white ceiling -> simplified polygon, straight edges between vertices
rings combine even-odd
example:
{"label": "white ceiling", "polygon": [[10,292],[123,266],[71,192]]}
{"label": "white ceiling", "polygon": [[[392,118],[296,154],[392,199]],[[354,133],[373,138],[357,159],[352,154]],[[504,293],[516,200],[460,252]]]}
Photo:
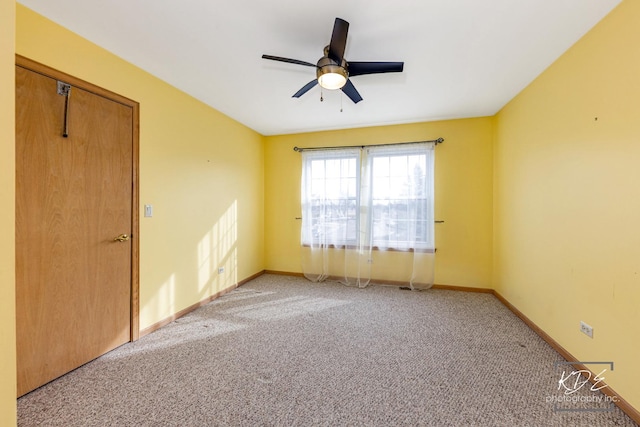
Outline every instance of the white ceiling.
{"label": "white ceiling", "polygon": [[[328,0],[319,1],[285,0],[181,0],[18,0],[24,5],[77,33],[264,135],[493,115],[610,11],[622,0]],[[323,54],[323,47],[328,44],[336,16],[350,22],[345,58],[349,61],[405,61],[404,73],[357,76],[351,80],[365,100],[355,105],[339,91],[325,91],[322,104],[318,85],[298,100],[290,96],[316,76],[313,68],[261,59],[262,53],[315,63]]]}

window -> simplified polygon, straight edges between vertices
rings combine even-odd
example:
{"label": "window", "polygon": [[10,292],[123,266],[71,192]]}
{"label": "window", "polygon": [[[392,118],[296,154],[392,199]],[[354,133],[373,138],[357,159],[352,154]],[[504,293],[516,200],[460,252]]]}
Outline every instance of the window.
{"label": "window", "polygon": [[423,147],[404,146],[400,148],[386,147],[368,149],[371,166],[371,204],[372,218],[371,222],[373,246],[382,248],[403,250],[433,248],[433,205],[432,201],[433,197],[433,167],[430,161],[432,151],[427,153]]}
{"label": "window", "polygon": [[362,149],[336,149],[317,151],[303,151],[302,207],[303,213],[302,244],[324,247],[373,247],[384,249],[433,251],[433,143],[419,143],[386,146],[373,146]]}
{"label": "window", "polygon": [[314,243],[324,246],[351,246],[357,244],[357,231],[359,204],[359,188],[360,150],[333,150],[329,151],[303,152],[303,232],[302,239],[303,243],[309,245]]}

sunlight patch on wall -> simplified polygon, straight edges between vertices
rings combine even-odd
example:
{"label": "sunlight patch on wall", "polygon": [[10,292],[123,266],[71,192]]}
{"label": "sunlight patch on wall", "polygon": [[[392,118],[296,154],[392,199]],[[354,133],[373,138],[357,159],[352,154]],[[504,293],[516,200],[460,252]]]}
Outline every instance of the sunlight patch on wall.
{"label": "sunlight patch on wall", "polygon": [[224,213],[199,242],[197,247],[198,269],[198,290],[201,296],[207,296],[224,289],[237,283],[237,250],[238,228],[237,221],[238,217],[237,200],[234,200]]}
{"label": "sunlight patch on wall", "polygon": [[212,279],[216,263],[212,253],[213,241],[214,241],[213,230],[211,230],[202,238],[198,244],[197,254],[198,258],[198,290],[201,292],[208,287]]}
{"label": "sunlight patch on wall", "polygon": [[224,269],[220,277],[218,289],[221,290],[237,283],[238,279],[237,263],[238,215],[237,200],[234,200],[225,213],[220,219],[218,223],[218,231],[220,235],[220,239],[218,247],[218,257],[219,263]]}

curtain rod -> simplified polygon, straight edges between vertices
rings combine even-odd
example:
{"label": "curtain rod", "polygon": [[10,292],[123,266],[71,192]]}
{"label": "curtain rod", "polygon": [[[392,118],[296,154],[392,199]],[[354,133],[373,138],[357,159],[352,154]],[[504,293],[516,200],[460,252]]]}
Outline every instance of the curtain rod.
{"label": "curtain rod", "polygon": [[372,145],[362,145],[346,146],[324,147],[312,147],[302,148],[295,146],[294,151],[300,152],[310,150],[329,150],[333,149],[354,148],[359,148],[363,149],[367,147],[375,147],[384,146],[401,145],[423,143],[427,143],[431,142],[437,145],[445,141],[441,136],[440,138],[433,140],[422,141],[408,142],[392,143]]}

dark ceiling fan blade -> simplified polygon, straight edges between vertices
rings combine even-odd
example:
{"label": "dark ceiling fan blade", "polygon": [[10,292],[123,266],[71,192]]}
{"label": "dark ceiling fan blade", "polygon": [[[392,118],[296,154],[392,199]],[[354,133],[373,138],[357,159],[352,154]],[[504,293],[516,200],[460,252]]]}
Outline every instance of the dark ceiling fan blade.
{"label": "dark ceiling fan blade", "polygon": [[357,104],[359,102],[363,100],[363,99],[358,92],[355,87],[351,82],[350,80],[347,80],[346,84],[341,89],[353,102]]}
{"label": "dark ceiling fan blade", "polygon": [[344,55],[347,39],[347,35],[349,26],[348,22],[340,18],[336,18],[335,21],[331,39],[329,46],[328,55],[329,58],[335,61],[339,64],[342,62]]}
{"label": "dark ceiling fan blade", "polygon": [[291,97],[293,97],[298,98],[304,94],[312,88],[317,84],[318,84],[318,81],[319,80],[315,79],[308,83],[302,88]]}
{"label": "dark ceiling fan blade", "polygon": [[293,59],[274,56],[268,55],[262,55],[262,59],[267,59],[277,61],[289,63],[301,65],[308,66],[316,68],[316,65],[311,63],[299,60]]}
{"label": "dark ceiling fan blade", "polygon": [[396,72],[403,72],[404,62],[348,62],[348,70],[349,76],[355,76],[367,74],[387,73]]}

